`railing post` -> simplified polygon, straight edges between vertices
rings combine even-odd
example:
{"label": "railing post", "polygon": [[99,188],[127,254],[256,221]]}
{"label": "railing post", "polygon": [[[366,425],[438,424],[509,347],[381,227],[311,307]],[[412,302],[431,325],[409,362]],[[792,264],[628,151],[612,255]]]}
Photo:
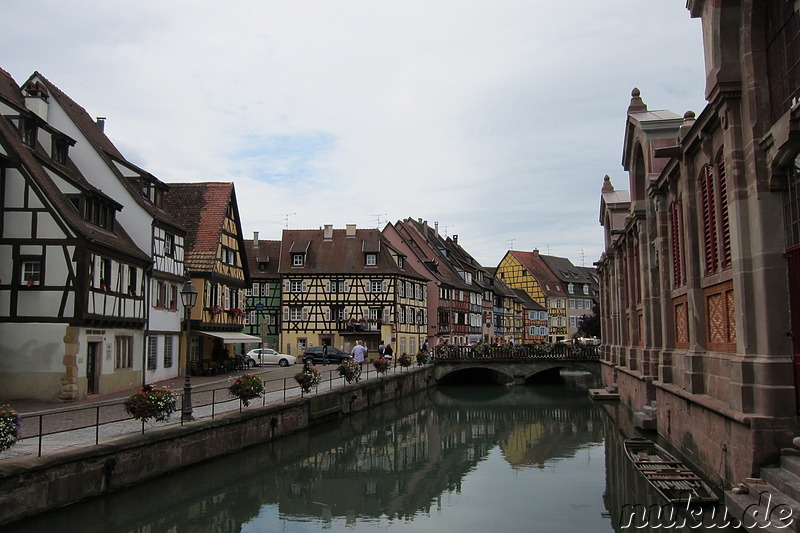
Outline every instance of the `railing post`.
{"label": "railing post", "polygon": [[99,405],[95,407],[96,414],[95,421],[95,445],[99,444],[99,418],[100,407]]}
{"label": "railing post", "polygon": [[38,435],[39,439],[38,440],[38,456],[40,457],[42,456],[43,434],[43,416],[45,415],[39,415],[39,428]]}

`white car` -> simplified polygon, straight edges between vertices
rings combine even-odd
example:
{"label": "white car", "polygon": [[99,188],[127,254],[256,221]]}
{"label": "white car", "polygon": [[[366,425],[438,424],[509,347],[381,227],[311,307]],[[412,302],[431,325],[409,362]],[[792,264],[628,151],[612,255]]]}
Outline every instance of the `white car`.
{"label": "white car", "polygon": [[265,349],[255,349],[251,350],[246,354],[248,359],[251,359],[256,365],[261,366],[271,364],[276,364],[282,367],[287,367],[296,364],[296,357],[290,355],[278,353],[278,352],[272,349]]}

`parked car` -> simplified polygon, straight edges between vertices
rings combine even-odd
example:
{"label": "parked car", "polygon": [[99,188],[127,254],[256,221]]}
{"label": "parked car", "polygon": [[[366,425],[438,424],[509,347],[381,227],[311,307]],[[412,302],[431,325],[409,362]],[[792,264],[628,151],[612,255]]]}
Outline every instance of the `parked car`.
{"label": "parked car", "polygon": [[[322,351],[322,346],[314,346],[306,349],[303,356],[303,362],[310,361],[315,364],[323,362]],[[327,354],[329,363],[334,364],[339,364],[344,359],[352,357],[349,353],[340,350],[329,345]]]}
{"label": "parked car", "polygon": [[296,364],[297,358],[291,355],[278,353],[278,352],[272,349],[254,349],[249,351],[246,355],[248,359],[248,366],[250,361],[253,361],[254,365],[260,366],[272,364],[276,364],[282,367],[287,367]]}

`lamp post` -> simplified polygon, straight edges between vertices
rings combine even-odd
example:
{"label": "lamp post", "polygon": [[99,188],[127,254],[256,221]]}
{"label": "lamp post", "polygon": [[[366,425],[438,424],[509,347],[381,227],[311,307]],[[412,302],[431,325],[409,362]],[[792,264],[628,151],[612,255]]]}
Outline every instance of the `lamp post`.
{"label": "lamp post", "polygon": [[195,304],[198,296],[197,290],[191,283],[191,281],[187,273],[185,282],[180,292],[181,301],[184,308],[186,325],[186,351],[184,391],[181,418],[182,422],[193,420],[193,413],[191,395],[192,388],[190,377],[191,363],[190,359],[191,333],[191,310]]}

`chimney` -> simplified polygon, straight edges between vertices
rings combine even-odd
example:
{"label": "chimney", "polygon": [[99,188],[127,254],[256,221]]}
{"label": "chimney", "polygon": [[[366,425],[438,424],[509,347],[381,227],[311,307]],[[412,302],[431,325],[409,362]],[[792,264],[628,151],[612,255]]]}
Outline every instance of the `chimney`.
{"label": "chimney", "polygon": [[26,107],[46,122],[48,119],[48,101],[49,95],[42,85],[37,82],[31,82],[25,88],[25,99]]}
{"label": "chimney", "polygon": [[458,235],[453,235],[453,240],[454,244],[458,245]]}
{"label": "chimney", "polygon": [[106,117],[97,117],[96,119],[96,123],[98,127],[101,132],[104,132],[104,128]]}
{"label": "chimney", "polygon": [[532,253],[537,256],[539,255],[539,250],[537,249],[533,249]]}
{"label": "chimney", "polygon": [[325,224],[324,227],[323,239],[326,241],[330,241],[332,240],[333,232],[333,225],[329,224]]}
{"label": "chimney", "polygon": [[254,231],[253,234],[253,247],[258,247],[259,241],[259,233],[258,231]]}
{"label": "chimney", "polygon": [[346,224],[346,237],[351,238],[355,237],[356,233],[356,224]]}
{"label": "chimney", "polygon": [[435,232],[438,237],[439,234],[439,225],[438,221],[435,221],[434,226]]}

